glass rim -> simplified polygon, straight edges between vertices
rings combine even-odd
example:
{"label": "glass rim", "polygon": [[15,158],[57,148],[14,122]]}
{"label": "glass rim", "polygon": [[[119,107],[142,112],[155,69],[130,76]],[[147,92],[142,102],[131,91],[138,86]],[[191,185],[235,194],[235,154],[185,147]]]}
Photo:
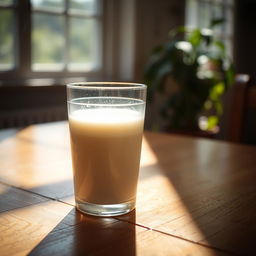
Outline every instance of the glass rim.
{"label": "glass rim", "polygon": [[[137,99],[125,97],[110,97],[107,96],[103,97],[86,97],[76,98],[71,100],[67,100],[68,103],[71,104],[83,106],[95,106],[101,107],[99,106],[110,107],[119,107],[136,106],[145,104],[145,101],[142,99]],[[94,99],[100,99],[98,98],[109,100],[109,99],[116,100],[120,99],[128,101],[125,103],[105,103],[83,102],[79,102],[77,101],[84,100],[88,100],[90,101]],[[135,102],[130,102],[133,101]]]}
{"label": "glass rim", "polygon": [[67,84],[67,88],[76,89],[95,89],[114,90],[112,89],[121,90],[135,89],[139,90],[146,89],[147,87],[147,85],[141,83],[123,82],[73,82]]}

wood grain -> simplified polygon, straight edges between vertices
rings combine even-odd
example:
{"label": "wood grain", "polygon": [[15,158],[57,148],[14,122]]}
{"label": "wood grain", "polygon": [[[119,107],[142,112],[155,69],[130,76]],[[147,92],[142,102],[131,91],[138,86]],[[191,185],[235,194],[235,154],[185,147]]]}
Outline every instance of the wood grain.
{"label": "wood grain", "polygon": [[73,187],[71,162],[70,157],[68,134],[67,126],[60,122],[47,125],[32,126],[21,130],[12,137],[8,137],[2,140],[0,146],[0,157],[1,161],[0,170],[0,181],[18,187],[55,199],[72,196],[73,192]]}
{"label": "wood grain", "polygon": [[72,226],[64,230],[52,231],[37,247],[33,249],[29,255],[55,255],[61,252],[61,255],[127,255],[131,256],[138,255],[201,255],[207,256],[220,255],[227,255],[226,253],[219,251],[215,251],[208,248],[185,241],[168,235],[153,231],[147,230],[144,228],[132,225],[128,223],[119,221],[113,223],[103,224],[98,221],[93,222],[88,221],[75,226]]}
{"label": "wood grain", "polygon": [[254,236],[256,229],[256,203],[256,188],[255,184],[256,174],[255,170],[256,148],[252,147],[205,140],[179,137],[172,137],[149,133],[146,137],[158,160],[158,165],[142,168],[141,172],[147,172],[151,173],[147,178],[140,180],[137,207],[137,223],[155,229],[208,245],[228,250],[232,252],[248,255],[256,253]]}
{"label": "wood grain", "polygon": [[[99,218],[83,215],[70,206],[57,202],[49,201],[43,203],[6,212],[0,214],[0,250],[2,256],[9,255],[179,255],[182,253],[192,255],[226,255],[224,252],[211,250],[211,249],[198,245],[164,234],[141,227],[137,226],[125,221],[120,221],[113,218]],[[135,215],[133,211],[132,213],[126,216],[130,222],[135,222]]]}
{"label": "wood grain", "polygon": [[[1,234],[0,250],[10,254],[17,252],[21,255],[28,253],[35,255],[49,255],[56,254],[60,251],[65,255],[79,255],[89,254],[110,255],[117,251],[120,255],[186,255],[220,255],[227,253],[234,255],[256,255],[254,234],[256,233],[256,190],[255,181],[256,147],[246,146],[209,140],[146,132],[143,143],[141,167],[138,189],[136,213],[113,218],[102,219],[89,217],[74,211],[73,188],[67,123],[55,123],[50,125],[42,125],[32,126],[4,138],[0,141],[0,181],[4,182],[0,196],[1,208],[4,212],[0,214]],[[17,188],[9,187],[9,183]]]}
{"label": "wood grain", "polygon": [[36,204],[41,203],[46,201],[47,199],[31,193],[8,186],[0,183],[0,213],[3,212],[25,207]]}
{"label": "wood grain", "polygon": [[[42,203],[1,213],[0,216],[0,247],[1,255],[25,255],[41,241],[54,228],[58,225],[68,212],[72,210],[72,207],[64,204],[52,201]],[[60,229],[67,225],[66,223],[62,223],[59,227]]]}

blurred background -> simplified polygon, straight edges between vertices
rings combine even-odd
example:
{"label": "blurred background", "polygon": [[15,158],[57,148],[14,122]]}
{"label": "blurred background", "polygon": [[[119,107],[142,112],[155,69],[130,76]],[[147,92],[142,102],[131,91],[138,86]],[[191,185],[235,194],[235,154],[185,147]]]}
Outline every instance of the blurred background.
{"label": "blurred background", "polygon": [[31,124],[63,120],[67,119],[65,83],[80,81],[117,81],[146,82],[149,87],[149,95],[145,128],[151,130],[186,134],[190,136],[197,136],[227,140],[241,143],[256,144],[256,84],[255,80],[256,0],[91,0],[0,0],[0,129],[26,126]]}

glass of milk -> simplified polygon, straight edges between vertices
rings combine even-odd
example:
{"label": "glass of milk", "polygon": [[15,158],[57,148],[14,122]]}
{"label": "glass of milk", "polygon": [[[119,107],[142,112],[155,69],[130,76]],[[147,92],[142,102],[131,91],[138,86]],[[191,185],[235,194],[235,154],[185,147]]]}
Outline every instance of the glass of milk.
{"label": "glass of milk", "polygon": [[76,205],[77,209],[87,214],[99,216],[114,216],[124,214],[129,212],[135,208],[137,184],[140,162],[141,146],[143,131],[145,110],[146,92],[146,85],[142,84],[115,82],[83,82],[81,83],[71,83],[67,85],[68,112],[70,133],[75,195]]}

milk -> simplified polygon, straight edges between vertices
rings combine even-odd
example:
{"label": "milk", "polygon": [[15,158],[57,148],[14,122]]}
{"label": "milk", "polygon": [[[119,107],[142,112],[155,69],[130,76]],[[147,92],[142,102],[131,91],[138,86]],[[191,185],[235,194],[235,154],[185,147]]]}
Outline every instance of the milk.
{"label": "milk", "polygon": [[114,204],[123,203],[135,199],[140,159],[142,135],[144,122],[143,115],[138,111],[129,109],[99,108],[94,109],[82,109],[73,111],[69,116],[73,168],[75,188],[76,199],[82,202],[97,204]]}

